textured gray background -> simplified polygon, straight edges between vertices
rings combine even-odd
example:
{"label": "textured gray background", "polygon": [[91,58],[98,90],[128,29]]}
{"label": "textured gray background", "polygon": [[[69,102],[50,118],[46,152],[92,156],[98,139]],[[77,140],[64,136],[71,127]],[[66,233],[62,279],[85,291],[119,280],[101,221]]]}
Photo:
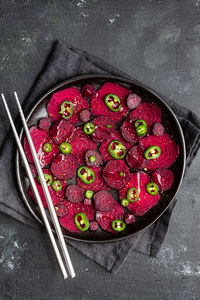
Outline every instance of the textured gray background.
{"label": "textured gray background", "polygon": [[[106,0],[38,1],[13,1],[0,0],[0,91],[4,91],[8,97],[16,89],[21,97],[25,97],[41,67],[55,39],[63,40],[67,44],[81,48],[104,59],[145,84],[154,88],[170,98],[191,109],[200,117],[200,0],[160,1]],[[200,291],[200,241],[199,237],[200,227],[200,203],[199,199],[200,189],[200,152],[188,173],[179,192],[179,201],[173,213],[167,238],[157,259],[153,259],[133,252],[116,275],[112,275],[73,249],[69,249],[77,275],[75,280],[62,280],[45,232],[29,228],[6,216],[0,214],[0,300],[9,299],[31,300],[40,299],[56,300],[65,299],[75,300],[98,299],[199,299]],[[0,134],[8,129],[4,112],[0,109]]]}

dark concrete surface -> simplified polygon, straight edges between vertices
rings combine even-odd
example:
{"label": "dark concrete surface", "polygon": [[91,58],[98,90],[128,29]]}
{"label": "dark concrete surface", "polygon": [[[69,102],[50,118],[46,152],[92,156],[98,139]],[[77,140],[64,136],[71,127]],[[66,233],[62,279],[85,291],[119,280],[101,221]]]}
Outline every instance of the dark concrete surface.
{"label": "dark concrete surface", "polygon": [[[9,96],[16,89],[21,97],[25,97],[42,66],[54,40],[59,39],[70,45],[76,46],[102,58],[139,80],[194,111],[200,118],[200,0],[161,1],[105,0],[40,1],[0,0],[0,92],[4,91]],[[200,152],[183,182],[179,195],[179,201],[173,213],[168,234],[158,258],[154,259],[133,252],[116,275],[111,274],[70,247],[70,253],[77,275],[76,279],[62,280],[46,234],[43,230],[32,229],[4,215],[0,215],[0,300],[9,299],[47,300],[125,299],[177,299],[200,299],[200,241],[199,237],[200,227],[200,169]],[[0,114],[0,137],[6,129],[5,116],[1,109]]]}

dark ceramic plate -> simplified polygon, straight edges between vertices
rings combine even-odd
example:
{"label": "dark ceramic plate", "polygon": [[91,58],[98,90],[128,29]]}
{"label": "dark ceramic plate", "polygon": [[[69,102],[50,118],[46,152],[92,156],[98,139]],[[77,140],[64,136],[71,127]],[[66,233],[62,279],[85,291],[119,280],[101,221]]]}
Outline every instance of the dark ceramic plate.
{"label": "dark ceramic plate", "polygon": [[[181,184],[184,172],[185,164],[185,145],[182,130],[178,121],[175,115],[166,103],[160,97],[150,90],[139,84],[133,81],[108,75],[86,75],[78,77],[66,81],[58,85],[45,94],[32,109],[27,118],[28,125],[29,127],[36,123],[42,117],[47,116],[46,106],[52,95],[58,91],[73,86],[81,87],[83,84],[88,83],[94,84],[98,88],[105,82],[110,81],[118,83],[133,91],[137,94],[140,95],[143,101],[153,101],[161,107],[162,111],[162,122],[168,133],[180,146],[180,154],[178,158],[171,168],[174,173],[175,177],[174,183],[171,189],[163,194],[158,204],[141,217],[137,217],[135,223],[127,226],[126,230],[121,233],[113,234],[100,230],[97,232],[93,232],[89,231],[84,233],[78,234],[71,233],[63,229],[64,236],[74,240],[88,242],[105,242],[116,241],[130,237],[149,226],[160,217],[172,202]],[[41,217],[40,213],[28,193],[29,182],[27,178],[18,152],[17,151],[16,162],[17,179],[22,197],[30,211],[37,220],[42,223]],[[20,137],[22,139],[24,133],[22,129]]]}

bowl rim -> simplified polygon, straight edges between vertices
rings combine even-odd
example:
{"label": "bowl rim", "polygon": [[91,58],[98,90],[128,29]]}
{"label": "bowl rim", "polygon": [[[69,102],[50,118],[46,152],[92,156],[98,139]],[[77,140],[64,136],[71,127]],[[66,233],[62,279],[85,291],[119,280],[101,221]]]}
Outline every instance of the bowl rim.
{"label": "bowl rim", "polygon": [[[141,232],[149,227],[158,220],[172,203],[174,200],[179,190],[182,183],[183,177],[185,172],[186,160],[186,150],[185,141],[182,129],[180,124],[175,114],[168,104],[163,100],[159,94],[148,87],[139,82],[129,79],[123,77],[110,75],[106,74],[91,74],[87,75],[82,75],[78,76],[65,80],[51,88],[45,93],[39,99],[32,108],[26,118],[27,123],[29,119],[38,105],[47,97],[52,93],[63,86],[73,84],[73,82],[90,79],[98,80],[107,80],[118,81],[130,85],[134,85],[144,90],[159,99],[161,102],[173,117],[176,124],[178,126],[180,138],[182,143],[183,153],[182,173],[181,176],[180,181],[173,197],[165,207],[161,213],[151,222],[147,224],[144,228],[139,229],[132,233],[129,233],[124,236],[120,236],[114,237],[112,235],[110,239],[102,240],[96,240],[84,239],[79,237],[74,237],[64,234],[64,237],[76,241],[90,243],[109,243],[124,240],[133,236]],[[29,204],[22,185],[19,169],[20,169],[19,163],[20,159],[19,152],[17,149],[15,159],[17,182],[19,187],[20,193],[27,207],[30,212],[34,217],[34,218],[38,220],[40,224],[44,225],[42,220],[33,210]],[[22,143],[22,137],[25,130],[22,128],[19,136]],[[53,232],[56,231],[52,228]]]}

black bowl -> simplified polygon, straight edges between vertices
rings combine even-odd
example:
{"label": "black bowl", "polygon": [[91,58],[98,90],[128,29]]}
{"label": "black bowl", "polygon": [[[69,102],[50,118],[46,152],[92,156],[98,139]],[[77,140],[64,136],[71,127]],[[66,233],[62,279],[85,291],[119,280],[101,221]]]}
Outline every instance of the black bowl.
{"label": "black bowl", "polygon": [[[180,150],[180,155],[170,169],[174,172],[174,184],[170,190],[162,194],[160,201],[142,217],[136,217],[136,222],[127,226],[126,230],[121,233],[112,234],[101,230],[94,232],[90,231],[79,234],[71,233],[64,229],[63,230],[64,236],[74,240],[86,242],[107,242],[118,241],[129,237],[145,229],[157,220],[165,211],[172,202],[181,184],[185,167],[185,143],[181,127],[175,115],[165,101],[149,89],[133,81],[118,77],[107,75],[84,75],[66,81],[58,85],[49,91],[38,101],[29,114],[27,118],[28,125],[29,127],[37,123],[39,119],[47,115],[46,106],[52,95],[56,92],[74,85],[80,87],[86,83],[94,84],[97,88],[105,82],[115,82],[131,90],[135,93],[141,96],[144,101],[153,101],[161,107],[162,111],[162,122],[165,128],[167,128],[167,133],[179,144]],[[31,197],[29,196],[28,191],[29,182],[27,178],[18,152],[17,151],[16,162],[17,179],[22,197],[33,216],[42,224],[41,216]],[[22,140],[24,132],[22,129],[20,136],[21,140]]]}

